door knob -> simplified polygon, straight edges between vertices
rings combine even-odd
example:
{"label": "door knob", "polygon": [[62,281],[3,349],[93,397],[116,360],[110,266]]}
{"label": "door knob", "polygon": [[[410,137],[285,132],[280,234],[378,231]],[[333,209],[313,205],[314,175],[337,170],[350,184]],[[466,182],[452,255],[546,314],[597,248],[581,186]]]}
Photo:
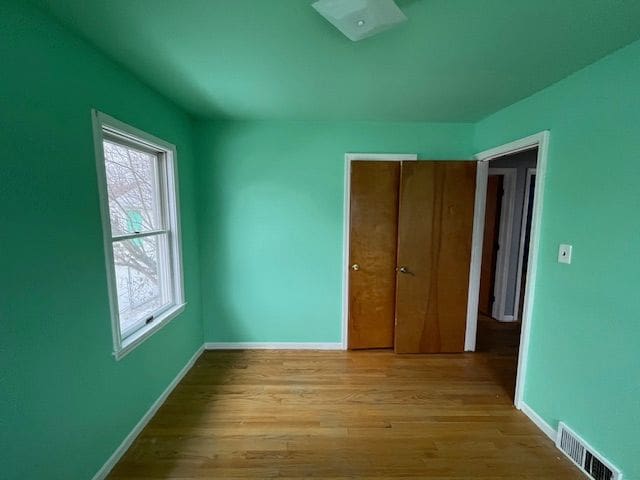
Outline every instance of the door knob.
{"label": "door knob", "polygon": [[402,273],[406,274],[410,272],[409,271],[406,267],[402,266],[399,268],[399,272]]}
{"label": "door knob", "polygon": [[361,268],[359,266],[356,262],[356,264],[353,264],[351,267],[352,270],[357,271]]}

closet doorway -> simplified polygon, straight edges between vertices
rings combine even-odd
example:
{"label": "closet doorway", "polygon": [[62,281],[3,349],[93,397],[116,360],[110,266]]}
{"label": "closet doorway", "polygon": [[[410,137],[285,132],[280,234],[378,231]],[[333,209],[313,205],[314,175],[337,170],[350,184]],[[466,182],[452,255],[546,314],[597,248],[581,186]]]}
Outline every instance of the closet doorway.
{"label": "closet doorway", "polygon": [[349,194],[346,213],[348,237],[348,270],[345,295],[347,299],[347,347],[351,349],[372,348],[393,348],[398,353],[433,353],[460,352],[464,350],[476,180],[476,163],[467,161],[415,161],[407,159],[370,158],[365,157],[348,160],[347,185]]}

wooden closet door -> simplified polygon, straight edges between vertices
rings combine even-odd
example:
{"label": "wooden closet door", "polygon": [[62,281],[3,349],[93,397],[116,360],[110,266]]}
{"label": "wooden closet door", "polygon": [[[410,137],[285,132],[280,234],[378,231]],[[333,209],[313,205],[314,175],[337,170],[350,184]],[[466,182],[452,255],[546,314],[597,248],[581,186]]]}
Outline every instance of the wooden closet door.
{"label": "wooden closet door", "polygon": [[395,350],[399,353],[439,353],[464,351],[465,336],[476,176],[476,162],[452,162],[419,161],[402,163],[399,209],[398,244],[398,268],[396,294]]}
{"label": "wooden closet door", "polygon": [[351,165],[350,190],[350,215],[348,325],[348,349],[379,348],[392,348],[394,340],[395,290],[395,275],[397,240],[398,196],[400,170],[400,162],[374,161],[353,161]]}

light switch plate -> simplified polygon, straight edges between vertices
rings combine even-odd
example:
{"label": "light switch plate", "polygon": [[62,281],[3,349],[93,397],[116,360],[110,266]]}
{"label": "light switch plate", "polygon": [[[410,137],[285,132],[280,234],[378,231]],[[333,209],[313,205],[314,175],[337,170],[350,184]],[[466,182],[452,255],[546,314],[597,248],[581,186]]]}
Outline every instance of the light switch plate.
{"label": "light switch plate", "polygon": [[569,264],[571,263],[572,251],[572,245],[565,244],[561,244],[559,247],[558,256],[558,262],[561,263]]}

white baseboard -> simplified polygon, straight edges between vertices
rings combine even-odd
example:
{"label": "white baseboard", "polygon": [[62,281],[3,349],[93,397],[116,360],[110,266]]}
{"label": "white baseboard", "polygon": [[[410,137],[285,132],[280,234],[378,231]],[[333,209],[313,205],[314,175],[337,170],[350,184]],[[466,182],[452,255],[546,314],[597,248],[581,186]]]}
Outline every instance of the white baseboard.
{"label": "white baseboard", "polygon": [[258,350],[344,350],[344,345],[340,342],[328,342],[322,343],[300,342],[208,342],[204,344],[206,350],[250,350],[254,349]]}
{"label": "white baseboard", "polygon": [[523,400],[519,406],[520,410],[544,433],[555,443],[557,435],[557,431],[552,427],[540,416],[527,404]]}
{"label": "white baseboard", "polygon": [[204,350],[204,346],[201,346],[162,393],[122,442],[111,456],[95,475],[92,480],[104,480],[131,445],[140,433],[152,418],[173,390],[195,363]]}
{"label": "white baseboard", "polygon": [[502,322],[513,322],[514,320],[514,316],[512,315],[504,315],[500,317],[495,318],[499,321]]}

